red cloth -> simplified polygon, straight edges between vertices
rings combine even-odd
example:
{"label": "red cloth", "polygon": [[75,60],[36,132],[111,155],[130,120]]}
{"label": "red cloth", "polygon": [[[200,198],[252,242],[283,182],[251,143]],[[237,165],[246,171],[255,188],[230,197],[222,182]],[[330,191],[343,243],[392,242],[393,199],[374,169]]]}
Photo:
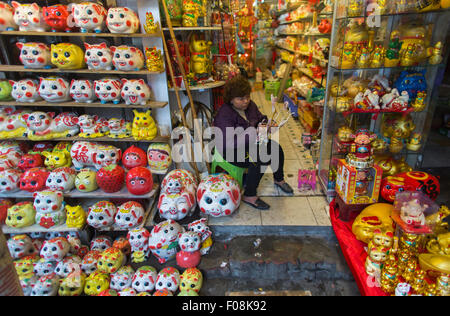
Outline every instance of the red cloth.
{"label": "red cloth", "polygon": [[339,219],[338,209],[336,209],[336,204],[334,199],[330,204],[330,217],[333,229],[337,238],[346,261],[353,275],[362,296],[388,296],[379,287],[373,286],[373,278],[369,277],[365,271],[365,263],[367,256],[367,254],[364,248],[366,244],[356,239],[356,238],[352,231],[352,227],[353,221],[344,222]]}

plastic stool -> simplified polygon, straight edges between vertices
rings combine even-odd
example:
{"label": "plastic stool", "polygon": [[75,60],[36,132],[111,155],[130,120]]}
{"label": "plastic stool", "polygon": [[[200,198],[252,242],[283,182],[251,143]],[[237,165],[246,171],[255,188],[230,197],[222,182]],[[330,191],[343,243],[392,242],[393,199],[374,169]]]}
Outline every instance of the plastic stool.
{"label": "plastic stool", "polygon": [[214,149],[214,154],[212,158],[211,173],[216,173],[216,169],[218,166],[225,170],[226,172],[238,182],[242,190],[243,186],[243,176],[246,169],[247,168],[241,168],[234,165],[226,161],[221,155],[218,150]]}

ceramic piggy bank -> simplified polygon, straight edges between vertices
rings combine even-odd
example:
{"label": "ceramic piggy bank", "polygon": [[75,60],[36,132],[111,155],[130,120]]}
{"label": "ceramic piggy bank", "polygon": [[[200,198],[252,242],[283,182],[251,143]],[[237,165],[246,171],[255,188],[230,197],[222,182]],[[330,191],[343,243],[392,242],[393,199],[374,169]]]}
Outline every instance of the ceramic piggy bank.
{"label": "ceramic piggy bank", "polygon": [[98,186],[96,180],[96,172],[92,170],[88,169],[82,169],[77,175],[75,179],[75,186],[78,191],[85,192],[90,192],[94,191],[98,189]]}
{"label": "ceramic piggy bank", "polygon": [[87,215],[83,208],[79,205],[75,206],[66,205],[65,210],[66,208],[66,218],[67,216],[66,223],[67,227],[72,228],[76,228],[81,229],[84,225],[86,222]]}
{"label": "ceramic piggy bank", "polygon": [[34,264],[33,271],[35,275],[39,277],[49,275],[53,273],[56,267],[56,262],[50,261],[45,260],[41,258],[38,262]]}
{"label": "ceramic piggy bank", "polygon": [[70,43],[61,43],[57,44],[51,44],[51,63],[60,69],[67,70],[77,69],[81,69],[85,67],[84,55],[84,51],[78,46],[74,44]]}
{"label": "ceramic piggy bank", "polygon": [[241,199],[240,187],[236,180],[235,180],[229,175],[223,173],[221,174],[217,174],[211,175],[203,179],[199,185],[197,192],[197,201],[200,208],[201,212],[210,216],[215,217],[229,216],[239,207]]}
{"label": "ceramic piggy bank", "polygon": [[151,266],[143,266],[138,269],[137,270],[132,278],[132,287],[138,292],[151,292],[154,290],[157,276],[157,272],[155,268]]}
{"label": "ceramic piggy bank", "polygon": [[126,185],[128,190],[131,194],[138,195],[143,195],[149,193],[153,188],[153,178],[151,172],[147,168],[143,167],[135,167],[128,172],[126,176]]}
{"label": "ceramic piggy bank", "polygon": [[159,174],[166,174],[168,169],[171,165],[172,162],[170,145],[166,143],[151,143],[147,150],[147,156],[149,168],[152,173]]}
{"label": "ceramic piggy bank", "polygon": [[146,167],[147,163],[146,154],[144,150],[134,145],[132,145],[132,146],[126,149],[123,154],[122,159],[122,163],[125,168],[129,170],[136,167]]}
{"label": "ceramic piggy bank", "polygon": [[45,22],[42,15],[42,11],[38,4],[34,3],[30,4],[21,4],[13,0],[11,3],[14,9],[14,14],[13,18],[15,23],[19,26],[19,31],[30,31],[45,32],[49,27]]}
{"label": "ceramic piggy bank", "polygon": [[106,24],[107,27],[111,33],[136,33],[139,29],[139,19],[136,13],[132,9],[125,7],[117,7],[113,8],[109,8],[107,13]]}
{"label": "ceramic piggy bank", "polygon": [[144,64],[144,56],[142,52],[139,48],[134,47],[130,46],[122,45],[120,46],[111,46],[110,48],[113,53],[113,64],[116,70],[125,71],[137,71],[143,68]]}
{"label": "ceramic piggy bank", "polygon": [[135,201],[129,201],[119,206],[115,218],[115,224],[121,229],[126,230],[135,228],[143,222],[145,210],[141,204]]}
{"label": "ceramic piggy bank", "polygon": [[100,201],[88,208],[88,213],[87,224],[97,229],[101,228],[105,228],[110,226],[114,223],[114,219],[117,212],[117,208],[113,203],[106,201]]}
{"label": "ceramic piggy bank", "polygon": [[85,54],[85,61],[89,69],[96,70],[112,70],[113,66],[112,62],[113,54],[112,52],[105,42],[98,44],[92,44],[84,43],[85,49],[86,49]]}
{"label": "ceramic piggy bank", "polygon": [[7,169],[5,170],[0,172],[0,192],[3,193],[10,192],[14,192],[19,190],[19,182],[22,175],[22,174],[19,170],[15,169]]}
{"label": "ceramic piggy bank", "polygon": [[29,201],[23,201],[25,202],[20,202],[14,205],[8,209],[7,213],[7,217],[5,221],[6,225],[13,228],[21,228],[29,226],[35,224],[35,218],[36,212],[33,207],[33,203]]}
{"label": "ceramic piggy bank", "polygon": [[52,32],[70,32],[74,25],[73,17],[68,9],[67,5],[58,4],[51,6],[42,8],[43,17],[46,24],[50,26]]}
{"label": "ceramic piggy bank", "polygon": [[83,292],[85,286],[86,280],[86,276],[83,272],[78,274],[74,274],[70,275],[64,279],[60,281],[60,286],[58,291],[58,295],[61,296],[80,296]]}
{"label": "ceramic piggy bank", "polygon": [[122,85],[121,96],[127,105],[145,105],[150,99],[151,94],[150,89],[143,79],[122,79],[123,87]]}
{"label": "ceramic piggy bank", "polygon": [[74,169],[67,167],[61,167],[51,171],[46,181],[46,187],[51,190],[60,191],[66,193],[70,192],[75,186],[76,171]]}
{"label": "ceramic piggy bank", "polygon": [[73,137],[79,133],[79,127],[76,123],[76,114],[65,112],[58,114],[55,118],[55,113],[51,112],[47,113],[38,111],[30,114],[24,114],[23,117],[25,118],[28,130],[28,138],[32,140],[44,140],[62,137]]}
{"label": "ceramic piggy bank", "polygon": [[[11,95],[12,90],[12,86],[10,82],[10,81],[3,79],[5,80],[0,80],[0,100],[3,101],[12,101],[13,99]],[[2,108],[1,113],[3,114],[7,114],[6,108]]]}
{"label": "ceramic piggy bank", "polygon": [[90,249],[93,250],[100,250],[101,252],[111,247],[113,243],[111,238],[109,236],[105,235],[101,235],[94,238],[93,238],[90,244]]}
{"label": "ceramic piggy bank", "polygon": [[180,281],[180,274],[178,270],[172,267],[166,267],[159,272],[156,280],[155,289],[158,290],[168,290],[173,293],[178,289]]}
{"label": "ceramic piggy bank", "polygon": [[95,100],[97,99],[97,98],[94,91],[94,84],[91,80],[81,79],[72,79],[70,86],[70,95],[75,102],[80,103],[91,103]]}
{"label": "ceramic piggy bank", "polygon": [[102,252],[100,257],[97,263],[97,271],[108,274],[114,273],[118,271],[121,266],[126,262],[126,258],[122,252],[118,248],[111,247]]}
{"label": "ceramic piggy bank", "polygon": [[39,87],[38,83],[34,80],[30,79],[22,79],[24,80],[14,81],[10,80],[10,85],[11,83],[12,89],[11,96],[18,102],[34,102],[42,100],[38,92],[38,87]]}
{"label": "ceramic piggy bank", "polygon": [[18,27],[14,20],[14,11],[13,7],[6,3],[7,2],[0,1],[0,14],[1,18],[0,23],[0,31],[8,31],[17,30]]}
{"label": "ceramic piggy bank", "polygon": [[193,291],[198,293],[200,290],[203,284],[203,276],[201,272],[201,271],[196,268],[189,268],[184,271],[180,277],[180,285],[179,287],[180,291]]}
{"label": "ceramic piggy bank", "polygon": [[201,245],[201,236],[197,233],[193,231],[187,231],[179,234],[179,245],[181,249],[176,255],[176,259],[177,265],[183,268],[193,268],[197,266],[200,262],[201,258],[201,254],[199,250]]}
{"label": "ceramic piggy bank", "polygon": [[97,115],[93,115],[86,114],[82,115],[78,118],[77,123],[80,127],[80,132],[79,136],[85,138],[92,138],[101,137],[105,135],[105,130],[104,126],[103,121],[102,119],[99,119]]}
{"label": "ceramic piggy bank", "polygon": [[153,255],[157,258],[160,263],[164,263],[169,260],[175,258],[177,252],[178,240],[180,233],[184,232],[184,228],[175,221],[173,220],[167,220],[154,226],[151,232],[149,239],[149,246]]}
{"label": "ceramic piggy bank", "polygon": [[120,103],[121,98],[121,94],[122,82],[117,79],[103,79],[99,80],[94,80],[94,89],[96,97],[100,100],[102,104],[109,103],[107,102],[112,102],[116,104]]}
{"label": "ceramic piggy bank", "polygon": [[41,69],[43,68],[48,69],[52,67],[51,61],[50,48],[46,44],[35,42],[29,42],[25,43],[17,42],[16,45],[20,50],[19,58],[21,62],[24,66],[24,68],[31,69]]}
{"label": "ceramic piggy bank", "polygon": [[127,233],[127,238],[131,246],[132,256],[132,262],[139,263],[147,260],[149,256],[150,252],[149,243],[149,239],[150,233],[144,228],[135,229],[131,230]]}
{"label": "ceramic piggy bank", "polygon": [[79,27],[81,32],[84,33],[93,31],[99,33],[103,31],[107,11],[102,5],[91,2],[84,2],[72,5],[72,12],[75,22],[75,26]]}
{"label": "ceramic piggy bank", "polygon": [[97,270],[97,264],[99,257],[100,259],[101,251],[97,250],[90,250],[84,257],[81,264],[81,269],[86,275],[90,275],[91,274]]}
{"label": "ceramic piggy bank", "polygon": [[79,141],[74,143],[71,149],[71,154],[72,160],[74,167],[78,170],[86,166],[94,166],[98,170],[105,166],[115,164],[119,164],[122,155],[121,149],[112,146],[89,142]]}
{"label": "ceramic piggy bank", "polygon": [[213,242],[212,239],[212,233],[208,226],[207,225],[207,220],[206,218],[202,218],[200,219],[188,224],[188,230],[196,232],[201,235],[202,244],[200,250],[200,254],[204,255],[208,253],[211,247]]}
{"label": "ceramic piggy bank", "polygon": [[108,289],[110,285],[110,277],[108,274],[102,273],[98,271],[95,271],[86,278],[86,281],[84,289],[84,293],[87,295],[92,296],[96,296],[102,292]]}
{"label": "ceramic piggy bank", "polygon": [[125,119],[112,118],[108,120],[107,124],[109,131],[109,137],[114,138],[127,138],[132,136],[132,130],[131,123],[124,120]]}
{"label": "ceramic piggy bank", "polygon": [[31,168],[24,172],[20,180],[19,185],[20,189],[26,191],[31,192],[35,192],[41,190],[45,188],[45,184],[48,177],[49,173],[45,168]]}
{"label": "ceramic piggy bank", "polygon": [[66,278],[69,274],[73,272],[77,272],[81,271],[80,264],[81,266],[81,259],[77,256],[69,254],[68,255],[58,262],[55,269],[55,273],[61,278]]}
{"label": "ceramic piggy bank", "polygon": [[70,100],[70,89],[69,82],[63,78],[59,77],[53,77],[43,78],[41,77],[38,91],[40,95],[45,101],[54,103],[55,102],[62,102]]}
{"label": "ceramic piggy bank", "polygon": [[36,192],[32,195],[35,199],[33,205],[36,211],[36,223],[45,228],[50,228],[61,224],[65,222],[66,216],[65,209],[65,203],[63,200],[63,196],[61,191],[57,191],[43,190],[45,191]]}
{"label": "ceramic piggy bank", "polygon": [[65,237],[57,237],[52,239],[45,241],[41,250],[40,253],[41,258],[48,261],[56,261],[56,262],[60,261],[68,254],[70,249],[70,245]]}
{"label": "ceramic piggy bank", "polygon": [[16,235],[8,239],[7,243],[8,249],[10,254],[13,259],[18,259],[34,253],[35,251],[31,238],[25,234],[19,234],[21,235]]}
{"label": "ceramic piggy bank", "polygon": [[117,291],[122,291],[126,289],[126,288],[130,288],[132,284],[132,280],[135,273],[134,269],[130,266],[124,266],[120,268],[115,273],[111,274],[110,288]]}
{"label": "ceramic piggy bank", "polygon": [[137,140],[153,140],[157,136],[158,132],[157,126],[154,120],[151,115],[151,110],[147,110],[146,112],[140,112],[136,110],[133,110],[134,116],[132,127],[132,136]]}
{"label": "ceramic piggy bank", "polygon": [[[70,167],[72,164],[72,160],[70,154],[70,150],[73,144],[70,142],[61,141],[54,146],[51,151],[44,151],[40,153],[45,157],[44,163],[48,170],[52,170],[63,167]],[[76,123],[77,117],[72,120]]]}
{"label": "ceramic piggy bank", "polygon": [[30,296],[55,296],[57,295],[60,283],[60,277],[55,274],[51,274],[49,275],[40,277],[37,281],[33,286]]}
{"label": "ceramic piggy bank", "polygon": [[37,154],[26,154],[22,156],[20,162],[19,160],[18,168],[22,170],[23,171],[25,171],[31,168],[42,167],[44,166],[44,162],[42,157],[40,154],[36,153]]}

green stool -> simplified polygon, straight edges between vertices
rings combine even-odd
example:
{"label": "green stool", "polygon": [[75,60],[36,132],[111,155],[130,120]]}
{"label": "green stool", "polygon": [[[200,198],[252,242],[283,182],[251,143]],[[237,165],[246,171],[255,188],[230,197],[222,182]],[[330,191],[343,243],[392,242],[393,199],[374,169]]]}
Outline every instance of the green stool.
{"label": "green stool", "polygon": [[234,165],[226,161],[221,155],[218,150],[214,149],[214,153],[212,161],[211,172],[212,174],[216,173],[216,169],[218,166],[225,170],[232,177],[238,182],[242,190],[243,186],[243,177],[244,173],[246,170],[246,168],[241,168]]}

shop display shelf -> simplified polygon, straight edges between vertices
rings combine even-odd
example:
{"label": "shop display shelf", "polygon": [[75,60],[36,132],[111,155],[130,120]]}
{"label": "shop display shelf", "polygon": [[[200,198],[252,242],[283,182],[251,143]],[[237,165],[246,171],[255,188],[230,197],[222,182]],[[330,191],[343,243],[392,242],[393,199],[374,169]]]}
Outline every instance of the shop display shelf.
{"label": "shop display shelf", "polygon": [[285,47],[278,45],[277,44],[277,48],[285,50],[290,52],[293,53],[297,54],[297,52],[293,49]]}
{"label": "shop display shelf", "polygon": [[19,228],[13,228],[6,225],[2,225],[2,232],[5,234],[16,234],[37,233],[58,232],[77,232],[82,230],[84,229],[74,228],[69,228],[65,223],[60,225],[49,228],[48,229],[43,227],[38,224],[35,224],[27,227]]}
{"label": "shop display shelf", "polygon": [[[199,84],[194,86],[189,86],[190,91],[201,90],[211,89],[224,86],[225,85],[225,81],[214,81],[216,82],[211,82],[203,84]],[[178,88],[178,90],[182,91],[187,90],[184,88]],[[173,88],[169,88],[169,91],[175,91],[175,89]]]}
{"label": "shop display shelf", "polygon": [[[223,27],[219,26],[199,26],[197,27],[173,27],[173,31],[177,32],[184,31],[221,31]],[[164,26],[163,31],[169,31],[169,28]]]}
{"label": "shop display shelf", "polygon": [[350,73],[358,71],[374,71],[392,70],[396,70],[400,71],[403,70],[407,70],[423,68],[428,68],[441,67],[446,65],[442,64],[426,64],[418,65],[406,66],[384,67],[378,67],[356,68],[341,68],[330,65],[330,68],[334,71],[342,73]]}
{"label": "shop display shelf", "polygon": [[[151,140],[137,140],[132,137],[124,138],[117,138],[119,139],[107,137],[89,138],[84,138],[77,136],[72,137],[64,137],[58,138],[48,139],[48,141],[81,141],[104,142],[134,142],[147,143],[170,142],[170,136],[157,136]],[[26,137],[13,137],[15,138],[1,139],[3,140],[7,140],[28,141],[34,141]]]}
{"label": "shop display shelf", "polygon": [[309,77],[309,78],[317,83],[323,87],[326,87],[326,79],[324,78],[323,80],[321,79],[316,78],[310,74],[308,70],[305,68],[296,68],[299,70],[305,75]]}
{"label": "shop display shelf", "polygon": [[154,33],[97,33],[85,32],[87,33],[79,32],[48,32],[26,31],[4,31],[0,32],[0,35],[15,36],[50,36],[73,37],[115,37],[134,38],[157,37],[161,36],[160,30],[156,30],[158,31]]}
{"label": "shop display shelf", "polygon": [[86,69],[81,69],[65,70],[57,68],[43,69],[28,69],[21,65],[0,65],[0,72],[11,72],[34,73],[67,73],[74,74],[72,73],[83,74],[99,74],[122,75],[153,75],[160,74],[165,72],[165,70],[158,72],[154,72],[146,70],[132,71],[107,70],[92,70],[85,68]]}
{"label": "shop display shelf", "polygon": [[35,107],[75,107],[98,108],[148,108],[153,109],[162,108],[166,106],[169,102],[150,101],[144,105],[128,105],[124,103],[115,104],[111,103],[103,103],[99,102],[85,103],[71,101],[63,102],[59,102],[53,103],[44,101],[30,102],[3,101],[0,101],[0,105],[7,106],[12,106]]}
{"label": "shop display shelf", "polygon": [[328,33],[317,33],[313,34],[297,33],[286,33],[282,32],[278,34],[282,36],[298,36],[315,37],[328,37],[331,35]]}
{"label": "shop display shelf", "polygon": [[292,24],[292,23],[305,21],[312,20],[313,18],[312,16],[308,16],[308,17],[299,18],[294,20],[288,21],[282,21],[281,20],[280,25]]}
{"label": "shop display shelf", "polygon": [[[439,13],[450,12],[450,8],[446,8],[448,9],[443,9],[429,10],[421,12],[417,11],[406,12],[390,13],[386,13],[377,15],[375,16],[386,17],[402,16],[413,15],[419,15],[430,14]],[[340,15],[338,11],[336,15],[336,20],[354,19],[371,18],[369,17],[374,15],[370,15],[365,14],[361,15],[353,16]]]}

